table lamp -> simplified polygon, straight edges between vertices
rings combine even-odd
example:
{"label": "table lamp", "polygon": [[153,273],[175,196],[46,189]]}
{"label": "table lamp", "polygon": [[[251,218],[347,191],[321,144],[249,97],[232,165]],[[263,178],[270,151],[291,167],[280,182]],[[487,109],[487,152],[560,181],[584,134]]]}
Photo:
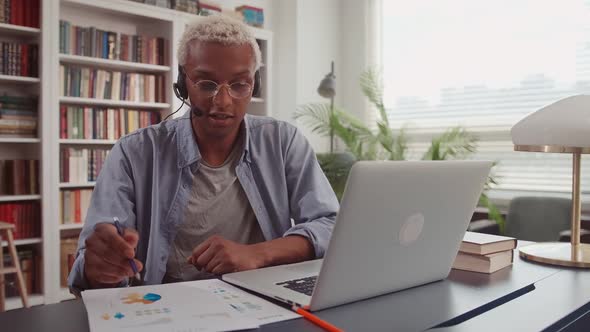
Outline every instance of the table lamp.
{"label": "table lamp", "polygon": [[541,152],[548,153],[567,153],[573,155],[572,215],[571,228],[571,243],[560,242],[538,243],[519,249],[521,257],[528,260],[547,264],[571,267],[590,268],[590,244],[580,244],[581,215],[581,197],[580,192],[581,154],[590,154],[590,95],[577,95],[562,99],[539,110],[530,114],[513,126],[511,133],[515,151]]}

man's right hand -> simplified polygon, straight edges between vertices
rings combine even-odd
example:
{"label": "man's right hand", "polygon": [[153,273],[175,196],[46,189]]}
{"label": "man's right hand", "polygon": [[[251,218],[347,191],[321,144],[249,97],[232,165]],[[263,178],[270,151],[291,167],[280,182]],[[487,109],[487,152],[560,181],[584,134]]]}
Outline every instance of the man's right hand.
{"label": "man's right hand", "polygon": [[[85,262],[84,269],[86,278],[92,288],[114,287],[126,278],[134,275],[128,260],[135,257],[135,250],[139,237],[136,231],[129,229],[125,229],[123,236],[119,235],[115,226],[107,222],[96,225],[94,232],[86,239]],[[141,271],[143,267],[142,263],[134,258],[138,270]]]}

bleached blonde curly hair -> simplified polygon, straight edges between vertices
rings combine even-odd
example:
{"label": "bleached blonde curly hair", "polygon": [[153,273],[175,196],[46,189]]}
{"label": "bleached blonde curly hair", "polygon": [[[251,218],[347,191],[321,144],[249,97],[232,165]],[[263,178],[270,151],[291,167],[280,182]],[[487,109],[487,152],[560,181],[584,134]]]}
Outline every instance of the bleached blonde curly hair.
{"label": "bleached blonde curly hair", "polygon": [[197,20],[187,26],[179,42],[177,53],[178,63],[182,66],[186,64],[189,51],[189,45],[191,41],[196,40],[206,42],[216,42],[225,45],[240,45],[249,44],[253,50],[255,61],[255,70],[259,69],[261,65],[261,52],[258,44],[255,38],[247,26],[243,23],[230,17],[222,15],[212,15]]}

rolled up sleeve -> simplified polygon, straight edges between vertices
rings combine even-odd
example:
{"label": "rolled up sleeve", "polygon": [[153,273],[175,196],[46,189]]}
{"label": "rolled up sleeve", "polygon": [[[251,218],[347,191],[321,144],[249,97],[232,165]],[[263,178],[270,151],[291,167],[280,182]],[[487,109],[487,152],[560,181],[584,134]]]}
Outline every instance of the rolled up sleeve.
{"label": "rolled up sleeve", "polygon": [[294,129],[287,146],[285,161],[285,169],[290,205],[290,213],[295,225],[286,232],[283,236],[298,235],[307,238],[313,246],[316,258],[323,257],[328,246],[331,236],[339,206],[336,196],[325,175],[321,169],[314,152],[307,140],[298,130]]}

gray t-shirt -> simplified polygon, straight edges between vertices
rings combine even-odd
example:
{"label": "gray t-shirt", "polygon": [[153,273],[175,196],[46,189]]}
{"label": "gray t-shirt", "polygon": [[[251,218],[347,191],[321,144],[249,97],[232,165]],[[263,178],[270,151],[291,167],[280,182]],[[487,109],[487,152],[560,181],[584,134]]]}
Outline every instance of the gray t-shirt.
{"label": "gray t-shirt", "polygon": [[243,139],[241,139],[230,154],[224,164],[215,168],[202,161],[199,169],[193,176],[192,194],[185,209],[185,221],[180,227],[170,251],[166,267],[167,271],[163,281],[168,282],[187,281],[215,277],[211,273],[197,270],[193,265],[187,263],[187,258],[192,255],[193,249],[213,235],[218,235],[226,239],[245,244],[250,244],[264,241],[263,235],[252,208],[242,187],[236,175],[235,169],[243,150]]}

